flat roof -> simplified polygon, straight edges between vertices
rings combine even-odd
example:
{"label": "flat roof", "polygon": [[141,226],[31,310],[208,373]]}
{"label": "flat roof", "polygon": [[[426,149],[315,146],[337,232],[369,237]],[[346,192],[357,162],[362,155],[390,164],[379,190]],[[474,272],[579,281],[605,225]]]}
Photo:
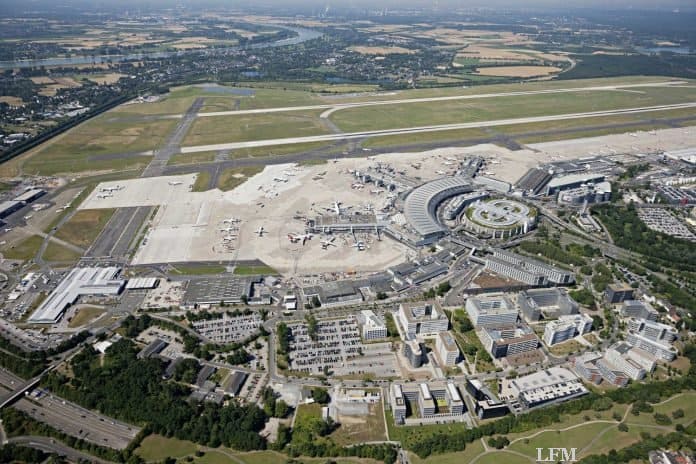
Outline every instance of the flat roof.
{"label": "flat roof", "polygon": [[547,189],[552,188],[558,187],[579,182],[589,182],[597,180],[602,180],[606,177],[604,174],[592,173],[579,173],[577,174],[571,174],[565,175],[558,177],[553,178],[549,181],[547,185]]}
{"label": "flat roof", "polygon": [[86,267],[84,268],[75,268],[69,273],[31,316],[28,321],[32,323],[55,323],[61,318],[65,309],[76,301],[81,295],[118,295],[125,284],[125,280],[116,278],[122,269],[118,267]]}

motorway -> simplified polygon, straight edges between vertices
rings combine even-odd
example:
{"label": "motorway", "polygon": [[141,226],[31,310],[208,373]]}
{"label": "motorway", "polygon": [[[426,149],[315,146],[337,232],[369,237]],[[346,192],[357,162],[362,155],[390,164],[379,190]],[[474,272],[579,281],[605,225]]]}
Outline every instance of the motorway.
{"label": "motorway", "polygon": [[[44,393],[37,397],[31,394],[15,402],[12,406],[33,418],[67,434],[95,444],[120,450],[126,448],[139,432],[140,428],[88,410],[74,403],[62,399],[49,393]],[[0,369],[0,386],[12,390],[25,383],[25,381],[6,370]]]}
{"label": "motorway", "polygon": [[284,145],[288,145],[356,139],[368,137],[375,137],[412,134],[456,130],[536,123],[611,116],[616,116],[668,110],[696,108],[696,101],[678,104],[630,108],[599,111],[519,118],[483,121],[392,129],[387,129],[346,133],[286,138],[278,139],[256,140],[252,141],[181,147],[181,153],[191,153]]}

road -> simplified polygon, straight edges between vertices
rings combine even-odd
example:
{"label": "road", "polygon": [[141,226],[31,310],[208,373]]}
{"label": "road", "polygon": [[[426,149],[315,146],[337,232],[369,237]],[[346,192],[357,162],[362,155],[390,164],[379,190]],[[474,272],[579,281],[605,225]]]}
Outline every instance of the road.
{"label": "road", "polygon": [[67,458],[75,462],[86,462],[104,464],[111,464],[111,461],[107,461],[86,453],[79,451],[51,438],[40,436],[19,436],[8,439],[9,443],[27,446],[33,448],[49,453],[54,453]]}
{"label": "road", "polygon": [[376,137],[434,132],[491,127],[580,119],[633,114],[668,110],[696,108],[696,102],[688,102],[679,104],[629,108],[622,109],[531,117],[449,124],[392,129],[387,129],[336,134],[325,134],[321,135],[262,140],[182,147],[180,153],[192,153],[250,148],[323,142],[331,142],[341,140],[348,140],[369,137]]}

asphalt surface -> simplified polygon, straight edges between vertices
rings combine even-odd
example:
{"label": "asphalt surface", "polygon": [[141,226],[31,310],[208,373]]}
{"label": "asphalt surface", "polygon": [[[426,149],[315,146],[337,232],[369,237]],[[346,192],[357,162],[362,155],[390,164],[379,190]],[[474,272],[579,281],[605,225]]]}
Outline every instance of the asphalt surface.
{"label": "asphalt surface", "polygon": [[630,108],[611,110],[518,118],[426,126],[366,131],[347,133],[273,139],[205,145],[182,147],[180,153],[190,153],[263,147],[322,142],[328,142],[361,138],[424,133],[479,128],[547,122],[610,116],[616,116],[668,110],[696,108],[696,102],[689,102],[680,104]]}
{"label": "asphalt surface", "polygon": [[110,464],[112,461],[107,461],[71,448],[64,444],[51,438],[40,436],[19,436],[7,440],[11,443],[27,446],[36,449],[49,453],[54,453],[65,457],[74,462],[89,462],[103,464]]}
{"label": "asphalt surface", "polygon": [[[332,113],[343,109],[373,106],[450,101],[463,100],[472,100],[493,98],[550,94],[572,93],[594,91],[607,91],[651,87],[664,87],[687,84],[686,81],[671,80],[667,81],[637,84],[601,86],[554,89],[531,91],[521,91],[468,95],[388,100],[377,100],[361,102],[283,107],[224,111],[199,113],[197,117],[209,117],[273,113],[295,111],[310,111],[322,109],[327,109],[320,117],[327,118]],[[180,117],[179,115],[164,115],[168,119]]]}
{"label": "asphalt surface", "polygon": [[84,256],[92,258],[111,257],[115,259],[124,257],[128,250],[129,246],[133,240],[143,222],[147,217],[150,211],[150,207],[129,207],[117,209],[112,216],[107,224]]}
{"label": "asphalt surface", "polygon": [[[135,437],[139,432],[139,428],[88,410],[76,404],[48,393],[42,393],[38,398],[31,394],[15,402],[12,406],[38,421],[45,423],[69,435],[74,436],[99,445],[123,450]],[[0,386],[9,390],[15,390],[26,382],[9,371],[0,369]]]}

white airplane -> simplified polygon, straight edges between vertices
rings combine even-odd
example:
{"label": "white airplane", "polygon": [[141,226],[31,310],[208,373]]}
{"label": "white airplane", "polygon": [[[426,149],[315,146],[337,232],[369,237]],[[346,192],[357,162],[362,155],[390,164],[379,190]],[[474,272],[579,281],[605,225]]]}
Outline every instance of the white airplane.
{"label": "white airplane", "polygon": [[376,194],[378,195],[383,193],[385,191],[381,190],[370,190],[371,195],[372,194]]}
{"label": "white airplane", "polygon": [[444,171],[438,170],[437,169],[436,174],[441,175],[445,175],[446,173]]}
{"label": "white airplane", "polygon": [[632,137],[638,138],[636,137],[638,137],[637,133],[629,133],[628,135]]}
{"label": "white airplane", "polygon": [[367,248],[366,247],[363,241],[358,241],[352,245],[352,247],[357,248],[358,251],[363,251]]}
{"label": "white airplane", "polygon": [[113,195],[109,193],[107,194],[99,194],[98,193],[97,198],[102,199],[113,197]]}
{"label": "white airplane", "polygon": [[222,238],[223,242],[228,242],[233,241],[237,238],[236,235],[229,235]]}
{"label": "white airplane", "polygon": [[298,243],[301,241],[303,246],[304,246],[307,240],[311,240],[312,236],[312,234],[293,234],[291,233],[287,235],[291,243]]}
{"label": "white airplane", "polygon": [[278,182],[288,182],[288,180],[287,178],[279,177],[275,177],[274,176],[273,181]]}
{"label": "white airplane", "polygon": [[370,212],[372,212],[374,209],[373,205],[370,203],[368,203],[364,205],[364,207],[365,211]]}
{"label": "white airplane", "polygon": [[122,187],[118,185],[114,186],[116,187],[104,187],[100,189],[100,192],[106,192],[111,193],[115,191],[121,190]]}
{"label": "white airplane", "polygon": [[239,229],[236,227],[224,227],[219,229],[220,232],[231,232],[236,231]]}
{"label": "white airplane", "polygon": [[238,218],[232,217],[225,219],[221,222],[225,223],[229,223],[231,224],[234,223],[238,223],[242,221]]}
{"label": "white airplane", "polygon": [[353,189],[361,189],[365,187],[365,185],[361,183],[353,183],[351,187]]}
{"label": "white airplane", "polygon": [[452,157],[447,157],[446,160],[449,161],[457,161],[457,159]]}
{"label": "white airplane", "polygon": [[450,161],[446,161],[442,164],[449,166],[453,165],[454,163]]}
{"label": "white airplane", "polygon": [[336,244],[332,242],[336,241],[335,240],[335,237],[333,237],[327,240],[323,240],[321,241],[321,245],[322,249],[326,250],[330,246],[336,246]]}
{"label": "white airplane", "polygon": [[266,232],[263,226],[260,227],[260,228],[255,231],[255,232],[259,237],[263,237],[263,234]]}
{"label": "white airplane", "polygon": [[183,182],[181,181],[170,181],[167,183],[171,186],[174,186],[183,184]]}

